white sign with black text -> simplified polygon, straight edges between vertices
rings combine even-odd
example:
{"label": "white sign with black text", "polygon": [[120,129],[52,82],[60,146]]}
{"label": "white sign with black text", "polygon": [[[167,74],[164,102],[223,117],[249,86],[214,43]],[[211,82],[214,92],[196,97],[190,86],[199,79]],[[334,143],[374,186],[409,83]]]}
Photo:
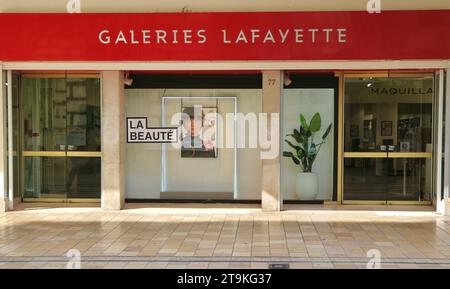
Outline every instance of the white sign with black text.
{"label": "white sign with black text", "polygon": [[127,117],[127,143],[173,143],[178,142],[178,127],[147,127],[147,117]]}

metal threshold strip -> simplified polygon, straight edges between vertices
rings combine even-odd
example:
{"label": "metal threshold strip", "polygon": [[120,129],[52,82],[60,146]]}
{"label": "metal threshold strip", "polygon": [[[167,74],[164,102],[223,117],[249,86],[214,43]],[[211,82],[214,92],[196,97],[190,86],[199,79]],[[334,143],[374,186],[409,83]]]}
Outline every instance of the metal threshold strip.
{"label": "metal threshold strip", "polygon": [[102,153],[99,151],[25,151],[21,154],[25,157],[77,157],[101,157]]}
{"label": "metal threshold strip", "polygon": [[24,198],[21,200],[25,203],[100,203],[102,199],[98,198]]}

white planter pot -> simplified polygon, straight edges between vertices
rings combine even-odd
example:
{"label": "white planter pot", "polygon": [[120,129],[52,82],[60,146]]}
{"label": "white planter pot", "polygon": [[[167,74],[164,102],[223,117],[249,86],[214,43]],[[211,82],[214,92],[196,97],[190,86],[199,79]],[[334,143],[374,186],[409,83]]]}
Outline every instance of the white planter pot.
{"label": "white planter pot", "polygon": [[313,173],[299,173],[297,174],[296,185],[296,192],[298,199],[303,200],[315,200],[318,194],[318,178],[317,174]]}

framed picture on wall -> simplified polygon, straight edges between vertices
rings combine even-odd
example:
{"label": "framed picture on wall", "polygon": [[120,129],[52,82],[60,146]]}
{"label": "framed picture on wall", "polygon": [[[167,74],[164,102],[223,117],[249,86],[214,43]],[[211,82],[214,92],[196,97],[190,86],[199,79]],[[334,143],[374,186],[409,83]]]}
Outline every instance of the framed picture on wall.
{"label": "framed picture on wall", "polygon": [[400,142],[400,152],[409,152],[410,150],[410,142],[404,141],[405,142]]}
{"label": "framed picture on wall", "polygon": [[350,137],[354,138],[359,137],[359,126],[357,125],[351,125],[350,128]]}
{"label": "framed picture on wall", "polygon": [[392,121],[382,121],[381,124],[381,136],[392,136]]}
{"label": "framed picture on wall", "polygon": [[217,114],[218,110],[217,107],[204,107],[200,105],[196,105],[182,108],[183,117],[182,121],[181,138],[182,143],[181,152],[181,158],[217,158],[217,152],[216,140],[217,132]]}

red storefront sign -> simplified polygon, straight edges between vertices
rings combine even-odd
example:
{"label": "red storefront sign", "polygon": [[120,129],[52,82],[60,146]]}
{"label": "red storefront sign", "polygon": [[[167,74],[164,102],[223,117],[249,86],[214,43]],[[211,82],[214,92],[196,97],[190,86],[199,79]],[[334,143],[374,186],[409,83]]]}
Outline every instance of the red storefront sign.
{"label": "red storefront sign", "polygon": [[0,14],[0,61],[125,61],[254,60],[341,60],[364,59],[450,59],[450,10],[438,11],[385,11],[379,14],[370,14],[366,12],[288,12],[222,13],[155,13],[133,14]]}

